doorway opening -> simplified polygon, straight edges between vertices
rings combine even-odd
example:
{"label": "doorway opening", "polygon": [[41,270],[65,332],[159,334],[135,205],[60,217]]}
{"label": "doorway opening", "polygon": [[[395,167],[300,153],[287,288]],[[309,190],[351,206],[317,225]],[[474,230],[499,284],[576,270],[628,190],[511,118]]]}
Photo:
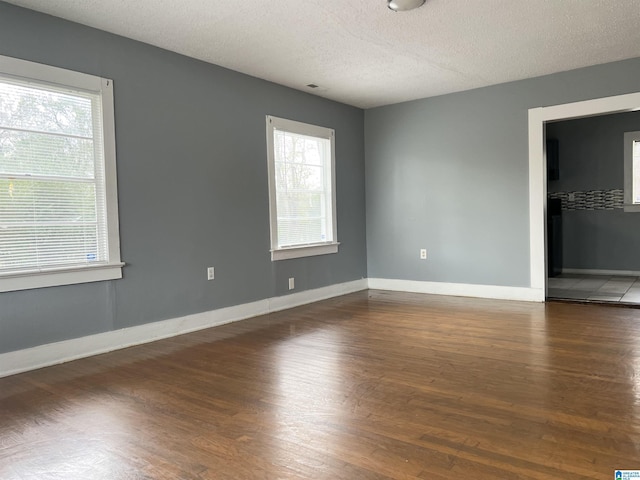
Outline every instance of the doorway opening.
{"label": "doorway opening", "polygon": [[640,110],[640,93],[629,94],[552,106],[529,109],[529,197],[530,239],[530,284],[535,293],[536,299],[544,302],[548,294],[548,267],[547,216],[549,206],[547,200],[547,158],[546,127],[548,123],[564,120],[585,118],[603,115],[635,111]]}
{"label": "doorway opening", "polygon": [[[640,111],[634,111],[546,123],[547,183],[547,299],[636,305],[640,303],[640,214],[629,211],[625,203],[626,152],[627,132],[640,131]],[[633,167],[628,173],[634,178]],[[635,150],[639,149],[630,141]]]}

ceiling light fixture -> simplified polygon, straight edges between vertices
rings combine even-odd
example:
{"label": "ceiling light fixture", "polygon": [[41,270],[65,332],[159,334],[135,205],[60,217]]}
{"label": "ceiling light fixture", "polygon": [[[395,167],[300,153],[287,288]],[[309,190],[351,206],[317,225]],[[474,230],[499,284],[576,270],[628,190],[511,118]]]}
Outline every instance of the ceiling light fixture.
{"label": "ceiling light fixture", "polygon": [[424,4],[426,0],[388,0],[388,8],[395,12],[412,10],[420,7]]}

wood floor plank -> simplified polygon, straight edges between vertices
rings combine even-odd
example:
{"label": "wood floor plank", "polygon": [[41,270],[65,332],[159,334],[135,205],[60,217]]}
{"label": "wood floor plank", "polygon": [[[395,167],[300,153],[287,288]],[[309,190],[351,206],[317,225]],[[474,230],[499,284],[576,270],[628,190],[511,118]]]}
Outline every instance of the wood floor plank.
{"label": "wood floor plank", "polygon": [[479,479],[611,479],[615,469],[640,469],[640,309],[558,303],[541,304],[371,291],[353,294],[228,325],[0,379],[0,478],[4,480],[49,479],[369,479],[373,480],[474,478]]}

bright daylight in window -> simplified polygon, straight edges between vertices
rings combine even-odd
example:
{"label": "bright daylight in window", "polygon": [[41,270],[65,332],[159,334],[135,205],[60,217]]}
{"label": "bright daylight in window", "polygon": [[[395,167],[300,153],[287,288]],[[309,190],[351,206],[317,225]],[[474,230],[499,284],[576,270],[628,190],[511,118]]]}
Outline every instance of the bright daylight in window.
{"label": "bright daylight in window", "polygon": [[624,135],[624,147],[625,179],[624,185],[625,211],[640,212],[640,131],[634,132],[626,132]]}
{"label": "bright daylight in window", "polygon": [[635,204],[640,204],[640,140],[635,140],[632,147],[633,155],[632,153],[633,173],[632,202]]}
{"label": "bright daylight in window", "polygon": [[112,85],[110,80],[0,56],[0,291],[121,278],[115,186],[115,151],[114,146]]}
{"label": "bright daylight in window", "polygon": [[267,138],[269,169],[269,181],[272,260],[278,260],[338,252],[335,195],[335,159],[334,130],[326,128],[271,116],[267,116]]}

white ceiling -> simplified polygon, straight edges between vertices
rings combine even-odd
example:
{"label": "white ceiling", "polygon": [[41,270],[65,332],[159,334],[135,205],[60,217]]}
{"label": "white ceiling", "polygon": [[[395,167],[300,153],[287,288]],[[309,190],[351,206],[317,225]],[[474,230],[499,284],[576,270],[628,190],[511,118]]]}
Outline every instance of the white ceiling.
{"label": "white ceiling", "polygon": [[[418,10],[395,13],[387,9],[385,0],[7,0],[13,4],[47,13],[154,45],[254,76],[359,107],[366,108],[458,91],[640,56],[640,0],[430,0]],[[322,88],[311,90],[305,86],[311,82]]]}

